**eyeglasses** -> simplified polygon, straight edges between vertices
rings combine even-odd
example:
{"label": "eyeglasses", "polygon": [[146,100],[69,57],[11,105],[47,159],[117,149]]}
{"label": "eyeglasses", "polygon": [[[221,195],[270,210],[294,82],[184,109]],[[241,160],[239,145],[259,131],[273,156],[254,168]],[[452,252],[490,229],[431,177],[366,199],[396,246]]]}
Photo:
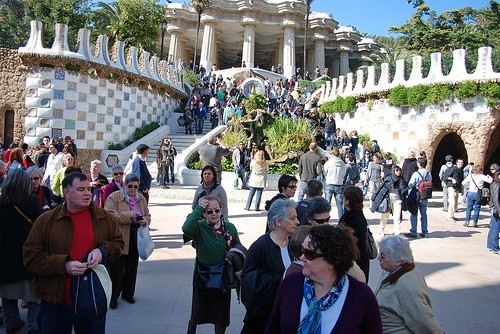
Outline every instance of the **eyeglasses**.
{"label": "eyeglasses", "polygon": [[40,179],[40,177],[34,177],[30,178],[32,182],[33,181],[35,180],[36,181]]}
{"label": "eyeglasses", "polygon": [[322,257],[325,255],[318,253],[314,250],[302,248],[302,253],[305,258],[309,261],[312,261],[316,259],[317,258]]}
{"label": "eyeglasses", "polygon": [[290,185],[292,186],[287,186],[287,188],[294,189],[298,188],[297,187],[296,185]]}
{"label": "eyeglasses", "polygon": [[214,213],[218,214],[222,211],[220,209],[216,209],[214,210],[208,210],[205,212],[209,215],[213,214]]}
{"label": "eyeglasses", "polygon": [[120,172],[116,173],[113,173],[114,176],[123,175],[124,175],[124,172]]}
{"label": "eyeglasses", "polygon": [[319,219],[313,218],[313,220],[318,224],[323,224],[329,222],[329,221],[331,217],[328,217],[323,219]]}
{"label": "eyeglasses", "polygon": [[131,189],[134,188],[132,189],[137,189],[140,187],[137,185],[127,185],[127,188]]}

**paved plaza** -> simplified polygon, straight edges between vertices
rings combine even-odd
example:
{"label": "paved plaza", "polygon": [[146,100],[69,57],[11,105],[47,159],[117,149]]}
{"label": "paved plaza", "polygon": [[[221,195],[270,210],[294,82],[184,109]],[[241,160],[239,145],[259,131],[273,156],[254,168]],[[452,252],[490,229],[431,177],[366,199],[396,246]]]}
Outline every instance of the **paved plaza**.
{"label": "paved plaza", "polygon": [[[462,206],[456,216],[460,219],[455,223],[447,222],[441,207],[428,208],[430,238],[413,240],[411,244],[417,266],[425,275],[430,291],[436,316],[446,333],[497,333],[500,326],[500,317],[494,316],[500,305],[500,256],[486,250],[486,238],[489,215],[486,209],[482,209],[479,228],[463,228],[465,210]],[[152,216],[151,227],[156,249],[148,260],[139,264],[135,304],[131,305],[119,298],[117,310],[108,310],[107,334],[144,333],[152,334],[161,333],[178,334],[185,333],[190,313],[193,264],[195,252],[190,244],[183,244],[181,227],[185,218],[190,212],[195,187],[175,186],[170,189],[152,189],[149,208]],[[266,212],[247,211],[243,210],[248,191],[225,186],[228,193],[230,221],[237,227],[242,243],[247,247],[265,231]],[[245,311],[243,304],[238,304],[234,291],[231,312],[231,324],[226,333],[235,334],[240,332]],[[365,214],[375,236],[378,231],[379,214],[372,214],[367,207],[368,202],[365,202]],[[374,259],[371,263],[370,285],[373,290],[377,285],[380,273],[378,262]],[[198,326],[198,333],[213,333],[213,325]],[[405,211],[402,232],[409,230],[409,215]],[[272,197],[276,191],[264,191],[263,201]],[[389,233],[393,230],[390,219],[387,229]],[[331,212],[336,223],[336,207]]]}

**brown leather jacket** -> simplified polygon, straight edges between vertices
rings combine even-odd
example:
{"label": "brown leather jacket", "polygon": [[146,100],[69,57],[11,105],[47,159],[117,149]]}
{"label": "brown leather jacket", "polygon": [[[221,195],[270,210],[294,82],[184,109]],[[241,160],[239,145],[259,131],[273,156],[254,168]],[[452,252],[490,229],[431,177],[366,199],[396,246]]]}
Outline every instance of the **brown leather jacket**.
{"label": "brown leather jacket", "polygon": [[[70,217],[66,216],[66,205],[62,205],[43,214],[36,220],[24,245],[24,264],[28,270],[36,274],[34,282],[34,290],[39,299],[53,303],[60,303],[63,299],[64,286],[66,273],[65,264],[69,259],[69,254],[73,237],[73,225]],[[100,249],[103,254],[103,258],[107,257],[107,261],[112,261],[120,256],[124,243],[120,227],[112,215],[103,209],[98,207],[92,202],[89,207],[95,234],[95,247]]]}

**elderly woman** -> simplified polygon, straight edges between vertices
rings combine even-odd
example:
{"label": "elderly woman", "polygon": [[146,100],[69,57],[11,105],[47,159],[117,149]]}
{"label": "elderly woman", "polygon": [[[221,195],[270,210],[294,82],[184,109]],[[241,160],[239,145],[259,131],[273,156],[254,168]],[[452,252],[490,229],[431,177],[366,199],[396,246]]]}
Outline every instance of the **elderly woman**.
{"label": "elderly woman", "polygon": [[[201,198],[191,214],[187,218],[182,227],[183,233],[193,239],[193,245],[196,249],[196,269],[200,266],[215,266],[224,263],[226,251],[233,246],[240,243],[237,231],[234,225],[224,220],[222,214],[223,208],[221,202],[220,197],[213,195],[208,195]],[[208,294],[202,289],[207,287],[195,285],[193,289],[191,314],[188,326],[188,333],[195,333],[198,324],[210,323],[215,325],[215,334],[224,333],[230,322],[230,303],[231,291],[229,290],[215,294]],[[198,270],[195,270],[194,275],[193,282],[197,281]]]}
{"label": "elderly woman", "polygon": [[138,191],[140,178],[137,174],[131,173],[126,176],[124,187],[120,190],[113,193],[107,198],[104,208],[110,211],[120,225],[125,244],[121,255],[116,261],[109,263],[110,275],[112,282],[112,295],[110,303],[110,309],[117,309],[117,301],[120,294],[124,300],[131,304],[136,303],[134,298],[137,273],[138,261],[139,257],[137,245],[137,231],[140,226],[150,225],[151,219],[145,197]]}
{"label": "elderly woman", "polygon": [[379,310],[375,296],[367,285],[346,274],[352,264],[357,252],[355,241],[351,234],[341,227],[327,224],[311,227],[309,235],[302,243],[302,253],[303,269],[301,273],[292,273],[284,279],[278,290],[275,303],[266,328],[265,333],[382,333],[382,327]]}
{"label": "elderly woman", "polygon": [[51,188],[54,193],[55,194],[62,198],[63,196],[62,180],[64,179],[66,169],[71,166],[74,166],[74,159],[71,154],[68,153],[64,153],[61,160],[62,161],[62,165],[63,167],[56,172],[53,180],[51,180]]}
{"label": "elderly woman", "polygon": [[278,199],[270,205],[267,216],[267,221],[270,231],[257,239],[251,246],[248,252],[242,272],[242,301],[246,308],[246,314],[244,320],[244,326],[241,333],[246,334],[263,333],[275,299],[277,289],[285,271],[291,264],[293,260],[293,255],[289,248],[289,238],[297,228],[298,222],[295,208],[297,203],[288,199]]}
{"label": "elderly woman", "polygon": [[23,245],[31,229],[32,224],[43,211],[35,196],[31,196],[31,184],[30,177],[22,168],[10,171],[1,186],[0,203],[0,297],[2,297],[3,313],[6,333],[14,333],[24,325],[24,321],[19,318],[18,299],[28,302],[28,320],[27,331],[32,332],[38,331],[37,317],[38,313],[38,306],[33,289],[33,275],[25,269],[23,262]]}
{"label": "elderly woman", "polygon": [[200,199],[208,195],[213,195],[219,197],[221,203],[222,209],[222,215],[223,219],[227,221],[228,217],[227,199],[227,195],[224,189],[221,185],[217,183],[217,171],[212,165],[208,165],[202,168],[201,175],[201,185],[197,188],[192,204],[192,209],[194,210],[198,204]]}
{"label": "elderly woman", "polygon": [[370,261],[366,249],[366,236],[368,224],[363,212],[363,191],[359,188],[355,186],[347,186],[343,192],[343,204],[347,211],[343,215],[339,220],[339,224],[343,224],[354,230],[354,236],[357,240],[357,245],[361,256],[356,261],[356,262],[364,273],[368,282],[369,278]]}
{"label": "elderly woman", "polygon": [[380,309],[384,333],[443,333],[433,313],[428,287],[422,274],[415,266],[412,253],[408,239],[398,236],[388,236],[379,243],[380,252],[378,258],[380,266],[383,271],[379,285],[375,293]]}
{"label": "elderly woman", "polygon": [[102,187],[102,192],[100,200],[100,206],[103,208],[106,201],[110,194],[114,192],[123,188],[124,166],[120,164],[117,164],[111,167],[111,172],[113,180],[108,184]]}
{"label": "elderly woman", "polygon": [[101,192],[101,188],[109,183],[108,179],[100,173],[101,171],[101,165],[102,165],[100,160],[92,160],[90,164],[90,172],[86,176],[89,181],[92,188],[92,200],[98,207],[100,203]]}
{"label": "elderly woman", "polygon": [[248,183],[250,189],[245,208],[245,210],[249,210],[254,196],[256,193],[255,211],[260,211],[260,206],[261,198],[263,191],[267,184],[267,173],[269,169],[269,165],[264,156],[264,151],[260,150],[255,153],[254,159],[250,163],[250,177]]}
{"label": "elderly woman", "polygon": [[35,196],[38,200],[39,204],[41,205],[44,210],[49,210],[57,206],[57,204],[54,200],[54,196],[50,188],[45,186],[41,186],[41,181],[43,177],[43,174],[37,166],[30,166],[26,171],[30,178],[31,182],[31,194]]}
{"label": "elderly woman", "polygon": [[483,175],[483,167],[480,165],[476,165],[473,169],[471,173],[462,181],[462,186],[468,186],[467,200],[466,217],[465,221],[464,226],[468,227],[470,223],[472,210],[474,212],[473,221],[474,227],[477,228],[478,226],[479,213],[481,205],[480,200],[478,202],[477,194],[479,190],[484,188],[484,183],[491,183],[493,179],[490,175]]}

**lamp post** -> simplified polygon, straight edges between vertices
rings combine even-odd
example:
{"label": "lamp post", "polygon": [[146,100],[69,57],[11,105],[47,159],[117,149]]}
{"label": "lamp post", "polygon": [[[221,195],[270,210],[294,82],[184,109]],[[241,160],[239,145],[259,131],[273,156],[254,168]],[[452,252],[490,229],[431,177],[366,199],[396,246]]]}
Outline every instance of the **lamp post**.
{"label": "lamp post", "polygon": [[167,28],[167,22],[163,21],[161,24],[161,47],[160,56],[160,60],[164,59],[163,58],[164,42],[165,32]]}

